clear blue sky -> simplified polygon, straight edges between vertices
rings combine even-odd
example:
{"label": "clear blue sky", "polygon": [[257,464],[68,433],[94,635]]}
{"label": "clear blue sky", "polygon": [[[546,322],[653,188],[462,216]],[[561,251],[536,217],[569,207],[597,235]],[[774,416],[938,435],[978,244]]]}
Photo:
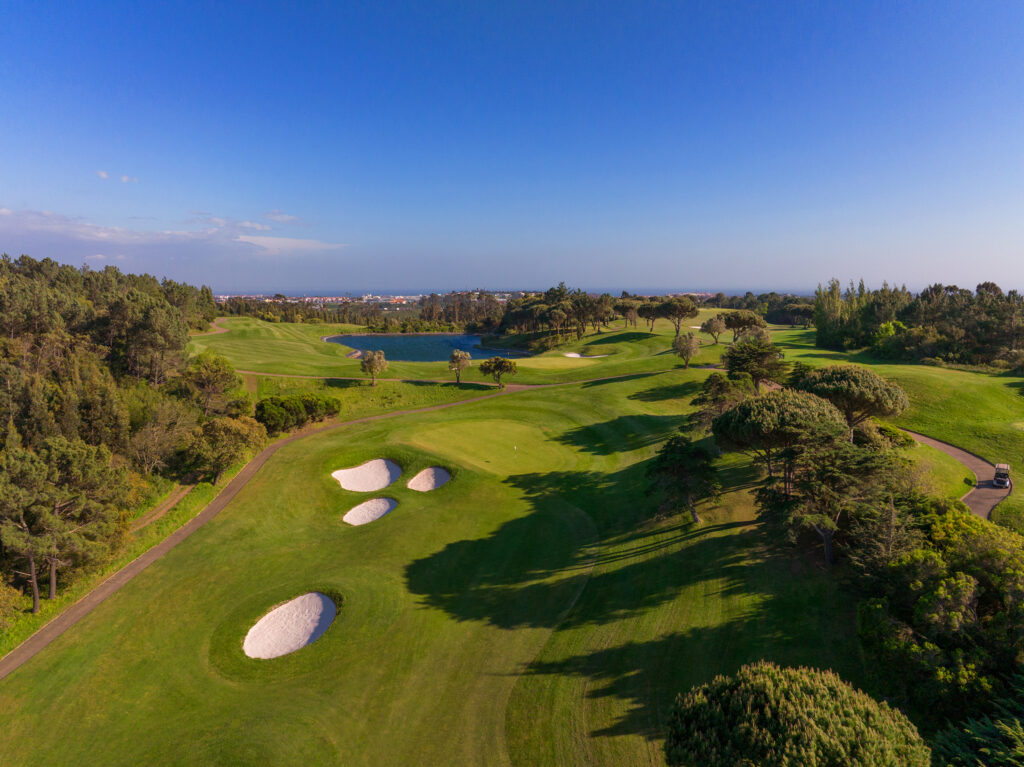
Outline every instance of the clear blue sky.
{"label": "clear blue sky", "polygon": [[225,4],[0,2],[0,251],[165,275],[230,291],[308,292],[546,286],[559,281],[594,289],[808,289],[832,276],[922,285],[938,281],[970,287],[985,279],[1024,289],[1024,3],[477,2]]}

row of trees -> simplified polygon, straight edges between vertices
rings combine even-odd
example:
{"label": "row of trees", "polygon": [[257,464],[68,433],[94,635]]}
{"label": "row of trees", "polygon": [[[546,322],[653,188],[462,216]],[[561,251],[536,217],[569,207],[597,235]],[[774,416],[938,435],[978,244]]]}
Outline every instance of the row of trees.
{"label": "row of trees", "polygon": [[224,360],[208,354],[189,360],[185,352],[189,329],[205,329],[218,312],[210,290],[143,275],[124,274],[112,266],[101,271],[60,265],[52,260],[0,257],[0,610],[0,623],[21,608],[23,594],[31,595],[33,610],[39,610],[40,583],[47,580],[49,597],[84,570],[116,555],[124,543],[133,510],[144,502],[158,476],[174,479],[189,477],[217,479],[226,468],[263,444],[266,432],[252,417],[253,400],[241,390],[239,378]]}
{"label": "row of trees", "polygon": [[856,288],[852,283],[844,290],[836,279],[824,286],[819,286],[815,294],[814,315],[818,346],[833,349],[871,347],[878,355],[909,360],[938,360],[955,363],[982,364],[996,363],[1016,368],[1024,364],[1024,297],[1016,291],[1003,292],[994,282],[980,283],[973,292],[959,287],[934,284],[914,296],[904,287],[894,288],[883,283],[882,289],[868,290],[862,281]]}

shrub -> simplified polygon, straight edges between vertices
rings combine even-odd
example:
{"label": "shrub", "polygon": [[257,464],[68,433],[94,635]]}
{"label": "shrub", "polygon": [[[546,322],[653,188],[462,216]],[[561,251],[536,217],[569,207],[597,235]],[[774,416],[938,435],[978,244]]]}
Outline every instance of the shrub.
{"label": "shrub", "polygon": [[857,690],[840,679],[834,672],[803,668],[782,668],[763,661],[741,668],[733,677],[720,676],[677,697],[670,718],[665,751],[669,764],[690,767],[878,767],[929,767],[930,752],[913,725],[903,714]]}

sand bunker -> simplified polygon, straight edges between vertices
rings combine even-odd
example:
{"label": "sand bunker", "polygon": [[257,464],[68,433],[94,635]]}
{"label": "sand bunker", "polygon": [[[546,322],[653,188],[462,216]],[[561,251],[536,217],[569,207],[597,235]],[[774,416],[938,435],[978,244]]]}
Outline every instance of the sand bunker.
{"label": "sand bunker", "polygon": [[343,489],[360,492],[370,492],[380,490],[390,485],[401,475],[402,471],[398,465],[387,459],[374,459],[356,467],[334,471],[331,476],[338,481]]}
{"label": "sand bunker", "polygon": [[359,504],[348,511],[343,517],[343,521],[351,525],[363,525],[374,521],[391,512],[398,505],[395,500],[388,498],[374,498]]}
{"label": "sand bunker", "polygon": [[592,359],[601,358],[610,356],[606,354],[598,355],[582,355],[576,352],[570,352],[568,353],[564,353],[564,357],[575,358],[588,359]]}
{"label": "sand bunker", "polygon": [[312,592],[302,595],[275,608],[261,618],[248,632],[243,643],[243,650],[248,657],[260,659],[276,658],[296,651],[314,642],[324,633],[335,618],[336,607],[332,599],[318,592]]}
{"label": "sand bunker", "polygon": [[407,487],[415,491],[426,492],[433,490],[447,483],[451,477],[450,473],[446,469],[439,467],[429,467],[419,472],[408,482]]}

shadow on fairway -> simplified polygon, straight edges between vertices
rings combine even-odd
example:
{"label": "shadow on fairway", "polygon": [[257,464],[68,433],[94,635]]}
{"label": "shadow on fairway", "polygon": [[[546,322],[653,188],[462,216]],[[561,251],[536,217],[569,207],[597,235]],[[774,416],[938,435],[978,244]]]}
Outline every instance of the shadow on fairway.
{"label": "shadow on fairway", "polygon": [[683,383],[659,386],[629,394],[628,399],[646,402],[657,402],[693,396],[700,390],[700,383],[695,381],[688,381]]}
{"label": "shadow on fairway", "polygon": [[630,332],[621,332],[617,334],[609,334],[603,337],[599,336],[587,342],[585,345],[589,346],[616,343],[629,343],[646,340],[655,336],[655,334],[648,332],[632,331]]}
{"label": "shadow on fairway", "polygon": [[453,542],[431,556],[412,562],[405,571],[410,592],[420,595],[425,605],[443,610],[458,620],[478,620],[503,628],[599,625],[636,615],[676,597],[681,589],[712,577],[723,594],[750,588],[742,574],[751,550],[762,536],[753,522],[710,523],[698,527],[681,520],[669,525],[652,523],[653,502],[643,495],[642,466],[609,475],[591,472],[557,472],[516,475],[505,481],[519,489],[534,509],[529,515],[507,522],[486,538]]}
{"label": "shadow on fairway", "polygon": [[558,442],[592,454],[606,456],[650,446],[664,441],[687,421],[686,417],[681,415],[631,415],[619,417],[603,422],[572,429],[555,437]]}

